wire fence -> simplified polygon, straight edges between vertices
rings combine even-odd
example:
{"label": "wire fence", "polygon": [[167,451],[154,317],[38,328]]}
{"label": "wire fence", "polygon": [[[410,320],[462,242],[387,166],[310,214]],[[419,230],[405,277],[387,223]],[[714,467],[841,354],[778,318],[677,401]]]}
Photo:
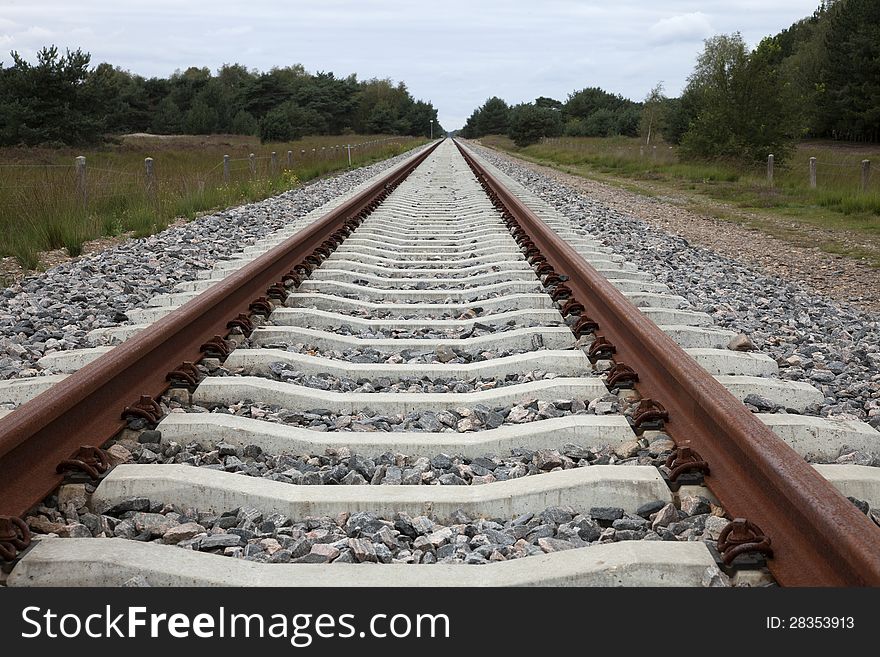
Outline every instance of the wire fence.
{"label": "wire fence", "polygon": [[38,251],[64,247],[75,256],[84,241],[100,236],[132,232],[140,237],[160,230],[178,216],[191,218],[200,212],[256,200],[290,189],[301,181],[392,155],[415,143],[416,137],[391,136],[351,142],[321,140],[279,145],[284,151],[252,152],[245,157],[224,155],[214,147],[206,153],[198,149],[165,150],[145,158],[129,151],[101,152],[75,157],[68,163],[0,162],[0,256],[15,255],[25,267],[33,268]]}
{"label": "wire fence", "polygon": [[388,137],[352,143],[342,143],[258,154],[252,153],[247,157],[235,157],[225,156],[206,168],[182,170],[179,166],[163,169],[161,158],[145,158],[143,165],[133,168],[94,166],[82,155],[69,164],[0,163],[0,206],[16,205],[21,202],[21,193],[30,190],[43,190],[56,195],[73,194],[87,208],[92,201],[117,194],[136,193],[138,186],[151,195],[167,191],[203,191],[211,187],[221,187],[250,182],[270,180],[298,170],[314,168],[331,170],[354,165],[375,154],[385,146],[398,145],[412,139],[408,137]]}
{"label": "wire fence", "polygon": [[[880,174],[873,170],[879,165],[855,152],[848,152],[844,149],[819,149],[813,154],[806,148],[800,148],[784,167],[778,166],[773,155],[768,153],[767,162],[748,165],[719,161],[719,165],[735,168],[740,177],[747,176],[757,184],[765,184],[770,187],[785,185],[812,189],[859,194],[880,194]],[[627,143],[600,143],[596,140],[560,137],[556,138],[544,138],[541,143],[558,151],[594,158],[599,161],[610,158],[638,162],[646,166],[682,164],[675,148],[666,144],[635,144],[633,139]]]}

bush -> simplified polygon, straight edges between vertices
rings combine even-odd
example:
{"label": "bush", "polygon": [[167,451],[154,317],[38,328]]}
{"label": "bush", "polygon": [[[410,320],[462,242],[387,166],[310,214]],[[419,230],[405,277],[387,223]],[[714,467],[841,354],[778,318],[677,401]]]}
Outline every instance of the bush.
{"label": "bush", "polygon": [[562,131],[562,121],[559,110],[548,107],[540,107],[530,103],[517,105],[511,109],[510,114],[508,135],[520,148],[538,142],[544,137],[561,135]]}

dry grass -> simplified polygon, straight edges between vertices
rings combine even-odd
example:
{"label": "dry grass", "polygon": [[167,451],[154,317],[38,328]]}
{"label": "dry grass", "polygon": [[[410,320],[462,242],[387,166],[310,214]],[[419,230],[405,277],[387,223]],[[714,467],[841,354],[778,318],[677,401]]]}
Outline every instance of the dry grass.
{"label": "dry grass", "polygon": [[[550,165],[564,171],[617,185],[639,193],[653,195],[719,218],[744,224],[796,243],[818,243],[826,251],[866,259],[880,267],[880,145],[848,144],[824,141],[807,141],[799,145],[786,167],[775,167],[773,186],[768,183],[766,164],[744,165],[724,161],[708,162],[681,160],[674,149],[660,143],[656,149],[643,146],[637,138],[562,138],[519,149],[507,137],[491,136],[480,139],[483,144],[509,152],[539,164]],[[872,161],[872,170],[867,191],[860,190],[861,162],[864,158]],[[817,187],[812,189],[809,182],[809,157],[817,157]]]}
{"label": "dry grass", "polygon": [[[39,253],[64,247],[72,257],[80,253],[84,242],[100,237],[130,233],[141,237],[161,230],[178,217],[194,218],[198,213],[265,198],[307,181],[348,167],[347,144],[361,144],[351,150],[352,166],[360,166],[399,154],[427,140],[420,138],[352,135],[305,138],[291,143],[261,144],[257,138],[231,135],[191,136],[128,135],[103,148],[86,151],[38,148],[0,148],[0,257],[13,255],[26,270],[39,267]],[[77,187],[74,160],[77,155],[86,156],[86,181],[85,196]],[[152,192],[147,191],[144,158],[154,158],[155,185]],[[231,156],[228,181],[223,176],[223,155]],[[255,153],[255,172],[251,172],[249,153]],[[293,151],[292,167],[287,167],[287,150]],[[277,152],[277,165],[272,167],[270,152]]]}

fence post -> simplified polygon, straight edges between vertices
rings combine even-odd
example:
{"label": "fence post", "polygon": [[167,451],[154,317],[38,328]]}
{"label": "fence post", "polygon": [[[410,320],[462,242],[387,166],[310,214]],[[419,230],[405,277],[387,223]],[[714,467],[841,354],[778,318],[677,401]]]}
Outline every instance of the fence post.
{"label": "fence post", "polygon": [[294,169],[293,168],[293,154],[292,150],[288,150],[287,153],[287,168],[290,170]]}
{"label": "fence post", "polygon": [[146,157],[144,161],[145,167],[145,184],[147,196],[152,200],[155,196],[155,189],[154,170],[153,166],[154,162],[152,157]]}
{"label": "fence post", "polygon": [[651,155],[652,161],[656,161],[657,149],[656,145],[652,146],[652,153]]}
{"label": "fence post", "polygon": [[810,187],[815,189],[817,185],[817,161],[816,157],[809,157],[809,173]]}
{"label": "fence post", "polygon": [[274,150],[271,153],[270,167],[271,169],[271,175],[275,175],[277,172],[277,154]]}
{"label": "fence post", "polygon": [[866,159],[861,162],[861,190],[863,193],[868,191],[868,187],[870,172],[870,160]]}
{"label": "fence post", "polygon": [[75,159],[75,176],[77,193],[81,198],[82,204],[84,208],[87,207],[86,162],[85,156],[77,156]]}
{"label": "fence post", "polygon": [[351,159],[351,144],[347,144],[346,147],[347,147],[348,157],[348,165],[350,168],[352,164]]}
{"label": "fence post", "polygon": [[227,153],[223,157],[223,177],[224,185],[228,185],[230,177],[230,157]]}
{"label": "fence post", "polygon": [[774,174],[774,154],[769,154],[767,162],[767,175],[769,186],[773,188],[774,180],[773,182]]}
{"label": "fence post", "polygon": [[251,176],[255,178],[256,172],[256,162],[254,153],[249,153],[249,164]]}

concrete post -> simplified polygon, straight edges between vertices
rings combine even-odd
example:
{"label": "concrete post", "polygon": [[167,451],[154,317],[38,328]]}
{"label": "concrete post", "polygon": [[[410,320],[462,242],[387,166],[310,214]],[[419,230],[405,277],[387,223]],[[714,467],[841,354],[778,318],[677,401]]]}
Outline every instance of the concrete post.
{"label": "concrete post", "polygon": [[861,162],[861,177],[860,186],[862,192],[867,192],[868,188],[870,173],[870,160],[866,159]]}
{"label": "concrete post", "polygon": [[292,150],[288,150],[287,153],[287,166],[288,170],[292,170],[293,166],[293,154]]}
{"label": "concrete post", "polygon": [[223,179],[224,185],[228,185],[230,180],[230,156],[226,153],[223,157]]}
{"label": "concrete post", "polygon": [[348,161],[348,165],[350,168],[352,164],[351,157],[351,145],[347,143]]}
{"label": "concrete post", "polygon": [[774,180],[774,154],[769,154],[767,162],[767,175],[769,186],[773,188]]}
{"label": "concrete post", "polygon": [[809,157],[809,174],[810,188],[815,189],[817,185],[817,161],[816,157]]}
{"label": "concrete post", "polygon": [[249,164],[251,176],[255,178],[256,172],[256,162],[254,153],[249,153]]}
{"label": "concrete post", "polygon": [[77,156],[75,159],[75,176],[77,193],[80,196],[83,207],[87,207],[87,195],[86,162],[85,156]]}
{"label": "concrete post", "polygon": [[271,152],[270,167],[271,175],[273,176],[277,174],[277,153],[274,151]]}

